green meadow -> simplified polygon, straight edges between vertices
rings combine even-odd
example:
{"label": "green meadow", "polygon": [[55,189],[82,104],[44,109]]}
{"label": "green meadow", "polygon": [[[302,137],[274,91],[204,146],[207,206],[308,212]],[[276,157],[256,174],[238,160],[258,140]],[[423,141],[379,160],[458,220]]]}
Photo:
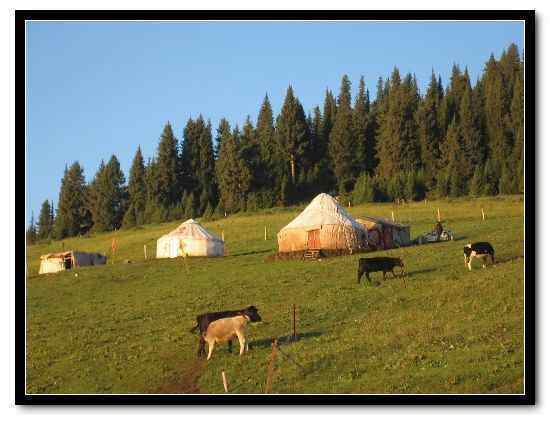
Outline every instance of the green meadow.
{"label": "green meadow", "polygon": [[[439,207],[445,227],[454,231],[456,240],[390,250],[382,254],[404,258],[407,278],[382,280],[381,272],[373,274],[373,284],[355,282],[358,257],[381,255],[374,253],[329,258],[318,261],[272,261],[267,258],[277,250],[276,233],[303,208],[282,208],[259,212],[233,215],[220,220],[201,222],[208,229],[226,238],[226,257],[220,258],[153,259],[158,238],[180,224],[175,222],[34,245],[27,248],[26,311],[26,384],[28,393],[224,393],[221,372],[225,371],[231,393],[264,393],[273,337],[279,339],[280,351],[275,359],[272,393],[341,393],[401,394],[418,393],[522,393],[524,380],[524,271],[523,197],[495,197],[420,202],[397,206],[393,204],[364,204],[347,209],[354,216],[368,215],[390,217],[393,209],[397,221],[410,224],[412,238],[431,230]],[[257,306],[264,320],[247,328],[250,350],[239,358],[237,341],[232,354],[218,344],[210,361],[196,358],[198,335],[189,333],[197,313],[240,308],[253,304]],[[115,237],[119,248],[106,266],[80,268],[49,275],[37,275],[41,254],[69,249],[108,253]],[[489,240],[495,248],[497,265],[482,269],[480,260],[474,260],[472,272],[465,268],[462,251],[464,243]],[[297,341],[290,341],[292,304],[297,305]],[[481,220],[481,207],[486,212],[486,220]],[[144,260],[144,244],[150,258]],[[268,236],[264,241],[264,225]]]}

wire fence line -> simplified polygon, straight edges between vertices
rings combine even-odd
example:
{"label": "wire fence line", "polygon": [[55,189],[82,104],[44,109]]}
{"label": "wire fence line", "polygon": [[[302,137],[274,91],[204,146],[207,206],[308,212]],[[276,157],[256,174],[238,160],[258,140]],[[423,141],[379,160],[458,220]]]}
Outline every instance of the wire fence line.
{"label": "wire fence line", "polygon": [[[282,350],[279,344],[275,344],[275,348],[282,356],[283,360],[287,359],[286,360],[296,366],[300,369],[303,376],[307,375],[307,369],[290,354]],[[263,385],[268,386],[267,381],[265,384],[260,380],[255,380],[251,377],[247,377],[249,378],[243,381],[233,387],[228,389],[226,392],[230,393],[234,393],[245,384],[255,384],[261,388]],[[272,375],[275,376],[274,371],[271,371]],[[267,366],[269,366],[270,361],[268,360]],[[274,337],[274,341],[279,339],[275,338]],[[273,382],[268,383],[272,384]],[[268,373],[269,376],[269,370]]]}

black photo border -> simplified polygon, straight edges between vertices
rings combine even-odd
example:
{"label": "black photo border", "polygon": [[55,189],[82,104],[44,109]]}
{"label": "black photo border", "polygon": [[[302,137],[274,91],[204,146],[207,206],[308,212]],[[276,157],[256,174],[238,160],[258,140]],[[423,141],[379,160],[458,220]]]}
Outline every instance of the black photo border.
{"label": "black photo border", "polygon": [[441,394],[409,395],[379,395],[361,394],[339,395],[281,395],[275,394],[259,395],[147,395],[110,395],[106,394],[72,395],[27,394],[25,390],[25,296],[26,281],[25,274],[25,237],[25,184],[15,191],[16,210],[15,225],[16,232],[15,281],[15,404],[20,405],[530,405],[535,404],[535,180],[535,10],[497,11],[493,10],[473,11],[363,11],[359,10],[337,11],[196,11],[168,10],[162,11],[100,10],[15,10],[15,137],[16,179],[18,183],[25,182],[27,165],[25,155],[26,125],[25,119],[26,103],[25,81],[26,61],[25,53],[26,39],[25,21],[30,20],[87,20],[91,21],[114,20],[324,20],[332,21],[345,20],[437,20],[441,21],[472,20],[522,20],[525,24],[525,188],[524,196],[525,218],[525,355],[524,394],[451,395]]}

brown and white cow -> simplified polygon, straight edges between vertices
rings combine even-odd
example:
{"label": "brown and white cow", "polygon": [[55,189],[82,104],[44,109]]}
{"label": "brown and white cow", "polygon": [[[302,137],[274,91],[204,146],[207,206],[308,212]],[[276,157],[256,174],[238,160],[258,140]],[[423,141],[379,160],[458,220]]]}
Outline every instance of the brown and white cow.
{"label": "brown and white cow", "polygon": [[206,331],[202,336],[208,345],[208,352],[207,361],[211,358],[215,343],[220,343],[227,342],[236,337],[239,341],[240,347],[239,355],[243,355],[245,348],[248,352],[248,344],[246,343],[245,330],[249,321],[257,322],[262,320],[259,314],[256,312],[251,316],[245,314],[216,320],[210,323]]}

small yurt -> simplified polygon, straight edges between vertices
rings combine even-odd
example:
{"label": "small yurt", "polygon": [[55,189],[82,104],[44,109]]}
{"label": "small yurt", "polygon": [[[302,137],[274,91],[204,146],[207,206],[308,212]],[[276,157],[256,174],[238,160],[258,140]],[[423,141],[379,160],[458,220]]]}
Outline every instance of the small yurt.
{"label": "small yurt", "polygon": [[355,220],[366,229],[368,233],[368,241],[369,245],[377,249],[389,249],[410,245],[410,226],[403,224],[394,222],[383,218],[373,217],[362,217]]}
{"label": "small yurt", "polygon": [[174,230],[158,239],[156,258],[175,258],[181,256],[224,256],[224,243],[220,238],[209,232],[193,219],[189,219],[183,223]]}
{"label": "small yurt", "polygon": [[366,248],[366,231],[331,195],[321,193],[313,199],[311,203],[293,220],[279,231],[278,237],[279,252],[286,252],[312,250],[350,250]]}
{"label": "small yurt", "polygon": [[75,251],[65,251],[67,252],[51,253],[40,256],[40,265],[39,274],[54,273],[64,270],[66,270],[77,267],[85,266],[104,265],[107,261],[107,257],[97,253],[90,253]]}

